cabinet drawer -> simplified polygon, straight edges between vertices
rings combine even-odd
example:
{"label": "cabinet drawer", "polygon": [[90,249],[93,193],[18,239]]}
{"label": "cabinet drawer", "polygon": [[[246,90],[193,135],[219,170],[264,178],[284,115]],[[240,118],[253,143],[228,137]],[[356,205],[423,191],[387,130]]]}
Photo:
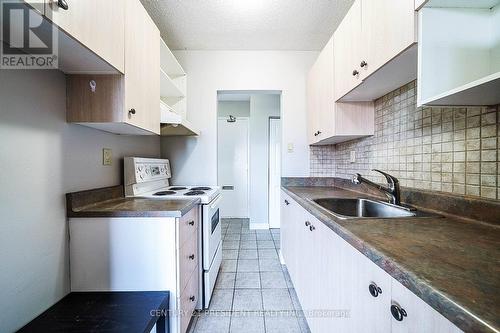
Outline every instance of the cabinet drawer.
{"label": "cabinet drawer", "polygon": [[198,300],[198,284],[199,280],[198,271],[197,267],[196,267],[188,282],[187,286],[181,294],[180,299],[180,329],[180,333],[185,333],[189,324],[189,323]]}
{"label": "cabinet drawer", "polygon": [[199,260],[198,255],[198,244],[197,233],[194,233],[184,244],[180,249],[179,254],[179,265],[180,287],[181,292],[185,288],[191,275],[198,265]]}
{"label": "cabinet drawer", "polygon": [[179,223],[179,241],[180,247],[184,246],[184,243],[191,238],[197,238],[196,232],[198,227],[199,221],[198,211],[198,206],[197,206],[180,218]]}

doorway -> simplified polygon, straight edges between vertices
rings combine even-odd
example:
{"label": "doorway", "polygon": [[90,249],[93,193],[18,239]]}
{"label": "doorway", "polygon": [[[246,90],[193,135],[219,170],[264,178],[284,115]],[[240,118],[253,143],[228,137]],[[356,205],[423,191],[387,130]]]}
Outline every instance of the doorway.
{"label": "doorway", "polygon": [[236,117],[232,116],[232,118],[219,117],[218,122],[218,184],[222,187],[221,215],[225,218],[249,218],[249,207],[248,203],[249,187],[248,167],[249,163],[249,117]]}
{"label": "doorway", "polygon": [[218,185],[222,187],[222,195],[221,216],[225,218],[249,218],[250,229],[258,229],[279,228],[279,197],[281,174],[281,91],[219,91],[217,95],[218,105],[218,136],[217,140],[218,154]]}

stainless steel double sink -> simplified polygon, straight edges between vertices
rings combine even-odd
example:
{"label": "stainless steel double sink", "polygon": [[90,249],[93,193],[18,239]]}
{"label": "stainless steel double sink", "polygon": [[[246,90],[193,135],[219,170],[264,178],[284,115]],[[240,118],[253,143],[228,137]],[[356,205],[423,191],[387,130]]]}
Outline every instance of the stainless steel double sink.
{"label": "stainless steel double sink", "polygon": [[323,198],[310,200],[337,217],[342,219],[359,218],[400,218],[413,217],[436,216],[434,215],[419,211],[412,208],[408,208],[391,204],[385,202],[368,199],[358,198],[349,199],[343,198]]}

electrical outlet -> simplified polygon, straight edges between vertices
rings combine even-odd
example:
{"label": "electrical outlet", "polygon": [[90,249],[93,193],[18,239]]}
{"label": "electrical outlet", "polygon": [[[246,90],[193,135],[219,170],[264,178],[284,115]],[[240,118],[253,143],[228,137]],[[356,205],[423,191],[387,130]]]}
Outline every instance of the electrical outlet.
{"label": "electrical outlet", "polygon": [[292,143],[288,143],[287,148],[288,153],[293,153],[294,149],[294,144]]}
{"label": "electrical outlet", "polygon": [[108,166],[112,165],[112,150],[108,148],[103,148],[103,152],[102,157],[103,161],[103,165]]}
{"label": "electrical outlet", "polygon": [[356,151],[351,151],[350,154],[350,163],[355,163],[356,161]]}

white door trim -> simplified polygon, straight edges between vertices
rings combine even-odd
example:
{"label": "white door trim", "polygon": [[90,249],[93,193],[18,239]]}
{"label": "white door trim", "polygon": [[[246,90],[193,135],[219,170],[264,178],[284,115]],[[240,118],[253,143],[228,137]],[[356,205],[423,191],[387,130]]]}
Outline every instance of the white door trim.
{"label": "white door trim", "polygon": [[[282,122],[280,117],[269,117],[268,124],[269,128],[268,133],[268,189],[268,219],[270,228],[280,228],[280,186],[275,186],[277,181],[279,185],[281,181],[281,131]],[[276,142],[280,142],[278,149],[276,149]],[[278,169],[276,174],[276,169]]]}

